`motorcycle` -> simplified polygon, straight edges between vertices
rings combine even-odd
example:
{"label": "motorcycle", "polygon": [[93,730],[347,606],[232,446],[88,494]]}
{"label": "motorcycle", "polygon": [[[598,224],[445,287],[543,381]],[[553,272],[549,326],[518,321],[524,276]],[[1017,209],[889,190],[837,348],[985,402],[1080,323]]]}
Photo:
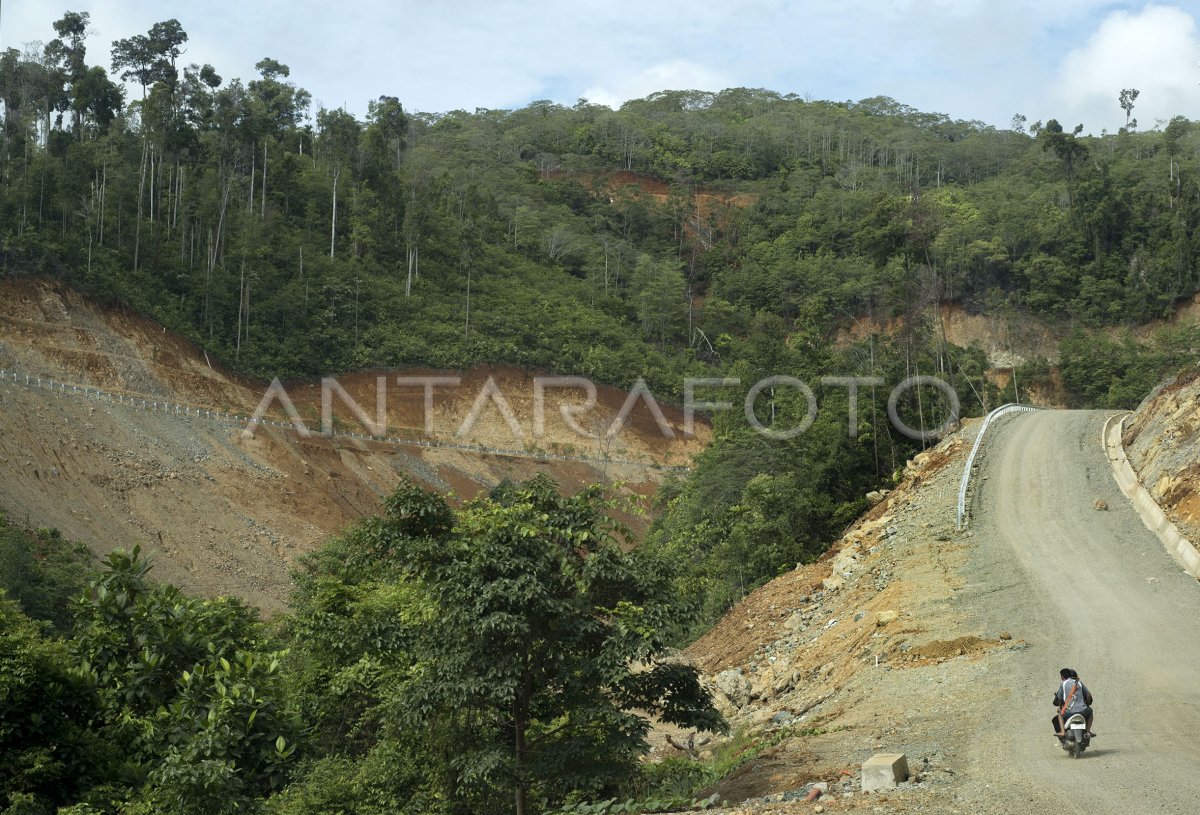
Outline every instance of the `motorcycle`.
{"label": "motorcycle", "polygon": [[1064,724],[1064,735],[1059,737],[1060,743],[1064,750],[1071,754],[1072,758],[1079,759],[1090,744],[1091,736],[1088,730],[1085,717],[1080,712],[1070,716]]}

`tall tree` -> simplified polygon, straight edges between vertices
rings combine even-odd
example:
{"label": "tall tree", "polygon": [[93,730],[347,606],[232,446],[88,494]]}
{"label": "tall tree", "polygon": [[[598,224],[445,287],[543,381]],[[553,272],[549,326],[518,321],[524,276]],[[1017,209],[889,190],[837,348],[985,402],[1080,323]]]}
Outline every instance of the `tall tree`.
{"label": "tall tree", "polygon": [[81,86],[88,74],[88,69],[85,62],[86,52],[85,40],[90,16],[88,12],[66,12],[62,18],[52,24],[59,38],[50,43],[60,53],[63,61],[67,80],[71,86],[73,120],[72,129],[75,136],[79,137],[82,125],[82,115],[89,105],[80,103],[80,96],[86,96],[85,90]]}
{"label": "tall tree", "polygon": [[360,129],[360,124],[351,114],[341,108],[334,110],[322,110],[318,112],[317,121],[320,134],[320,145],[324,151],[332,180],[332,198],[329,257],[334,257],[336,246],[338,199],[338,187],[344,168],[352,165],[358,149]]}
{"label": "tall tree", "polygon": [[1128,88],[1120,91],[1118,99],[1120,106],[1126,114],[1126,129],[1137,126],[1136,120],[1131,120],[1131,116],[1134,104],[1140,93],[1138,89]]}
{"label": "tall tree", "polygon": [[176,62],[188,37],[178,20],[171,19],[153,24],[147,35],[137,35],[114,42],[112,48],[112,71],[119,74],[123,80],[135,79],[141,87],[144,98],[150,85],[158,81],[166,83],[173,92],[178,76]]}
{"label": "tall tree", "polygon": [[1076,126],[1071,133],[1066,133],[1060,123],[1055,119],[1050,119],[1038,134],[1043,150],[1052,151],[1062,163],[1068,186],[1069,195],[1074,182],[1076,167],[1088,156],[1088,148],[1078,138],[1083,128],[1082,124]]}
{"label": "tall tree", "polygon": [[141,87],[143,99],[146,95],[147,89],[159,76],[160,67],[150,39],[144,35],[136,35],[114,42],[112,48],[112,71],[119,74],[123,81],[136,80]]}
{"label": "tall tree", "polygon": [[177,19],[171,19],[153,24],[148,34],[150,46],[158,61],[158,78],[167,84],[173,92],[178,80],[177,59],[183,53],[182,46],[188,41],[188,36]]}
{"label": "tall tree", "polygon": [[[483,704],[498,717],[499,733],[509,735],[508,760],[517,815],[528,812],[528,789],[555,768],[577,767],[582,757],[562,754],[586,732],[604,733],[607,744],[593,742],[586,748],[592,760],[602,762],[605,749],[628,753],[646,733],[646,720],[631,711],[640,710],[686,726],[719,729],[721,725],[691,667],[662,660],[669,615],[662,603],[664,585],[620,555],[595,490],[562,499],[553,483],[542,477],[522,486],[499,490],[491,499],[476,504],[461,516],[458,539],[448,547],[428,551],[419,563],[444,612],[439,618],[445,644],[467,641],[465,650],[454,644],[443,653],[448,662],[429,688],[434,697],[454,705]],[[499,746],[485,744],[475,757],[478,761]]]}

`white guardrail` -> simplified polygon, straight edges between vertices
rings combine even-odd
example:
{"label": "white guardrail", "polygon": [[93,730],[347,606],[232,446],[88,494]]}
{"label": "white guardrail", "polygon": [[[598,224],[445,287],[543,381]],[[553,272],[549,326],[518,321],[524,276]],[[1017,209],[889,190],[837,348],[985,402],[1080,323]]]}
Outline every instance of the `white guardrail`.
{"label": "white guardrail", "polygon": [[1019,412],[1031,412],[1039,409],[1035,407],[1011,403],[999,407],[990,412],[985,418],[979,430],[965,464],[957,499],[957,508],[956,525],[959,532],[965,528],[966,518],[966,503],[967,493],[977,454],[981,447],[987,430],[995,420],[1009,414]]}
{"label": "white guardrail", "polygon": [[[230,412],[207,409],[150,397],[105,391],[94,387],[61,382],[47,377],[25,374],[12,370],[0,369],[0,383],[11,382],[33,389],[47,390],[57,395],[96,400],[156,413],[168,413],[178,416],[240,425],[245,429],[262,426],[291,430],[297,429],[291,422],[252,417]],[[456,450],[464,452],[541,461],[566,461],[586,463],[595,466],[609,464],[687,473],[690,468],[679,465],[656,465],[648,462],[598,457],[574,456],[538,450],[518,450],[432,439],[418,439],[393,436],[378,436],[357,432],[335,431],[328,434],[313,432],[316,437],[352,439],[398,446]]]}

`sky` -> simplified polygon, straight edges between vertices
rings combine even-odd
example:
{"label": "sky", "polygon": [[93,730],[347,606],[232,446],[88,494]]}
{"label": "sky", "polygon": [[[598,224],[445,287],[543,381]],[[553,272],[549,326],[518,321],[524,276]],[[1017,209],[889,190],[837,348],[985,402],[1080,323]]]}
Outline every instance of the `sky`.
{"label": "sky", "polygon": [[614,107],[658,90],[754,87],[842,102],[883,95],[924,111],[1006,127],[1018,112],[1031,122],[1056,118],[1069,128],[1082,123],[1087,133],[1114,132],[1126,120],[1116,98],[1123,87],[1140,90],[1133,113],[1143,131],[1179,115],[1200,120],[1200,0],[1136,3],[1095,0],[725,0],[715,3],[644,0],[515,0],[343,0],[339,2],[256,0],[58,0],[8,0],[0,10],[0,48],[53,38],[52,22],[67,9],[91,13],[88,62],[107,64],[111,41],[146,31],[154,22],[175,16],[190,36],[183,61],[212,64],[223,77],[253,78],[256,61],[267,55],[291,66],[292,80],[312,93],[316,105],[365,113],[368,101],[384,94],[398,97],[408,110],[432,112],[518,107],[542,98],[570,105],[582,98]]}

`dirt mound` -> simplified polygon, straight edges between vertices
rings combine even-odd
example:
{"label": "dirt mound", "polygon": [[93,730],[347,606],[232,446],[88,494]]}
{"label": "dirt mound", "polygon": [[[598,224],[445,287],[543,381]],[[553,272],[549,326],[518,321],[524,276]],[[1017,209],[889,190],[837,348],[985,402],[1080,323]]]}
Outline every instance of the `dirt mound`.
{"label": "dirt mound", "polygon": [[[546,388],[544,403],[545,435],[535,439],[533,373],[511,368],[480,368],[462,373],[460,386],[435,390],[432,436],[424,437],[423,389],[397,387],[396,376],[423,376],[431,371],[370,372],[338,377],[338,383],[374,419],[379,375],[386,379],[386,434],[423,442],[406,446],[372,441],[344,401],[333,396],[334,429],[357,432],[359,437],[303,436],[289,427],[260,427],[251,438],[243,435],[244,425],[207,418],[207,410],[250,415],[263,397],[267,384],[231,375],[196,346],[135,314],[97,305],[61,284],[37,280],[0,281],[0,369],[20,372],[19,381],[0,380],[0,505],[15,518],[61,529],[68,537],[88,543],[98,553],[139,543],[156,561],[154,575],[202,595],[234,594],[270,610],[284,604],[295,557],[373,511],[403,476],[453,495],[453,501],[469,500],[504,479],[523,480],[544,471],[570,491],[588,483],[623,481],[630,496],[651,496],[668,467],[684,465],[707,443],[708,427],[698,422],[694,439],[683,436],[681,411],[659,403],[675,438],[666,438],[644,399],[629,411],[627,428],[612,441],[583,440],[565,423],[559,407],[584,401],[580,390]],[[609,428],[628,397],[619,389],[599,387],[587,430]],[[320,383],[284,383],[309,429],[320,428]],[[522,433],[514,435],[495,398],[488,398],[468,432],[459,432],[490,378]],[[164,403],[201,408],[201,415],[161,409]],[[48,389],[44,378],[89,388]],[[649,522],[640,516],[626,519],[639,531]],[[268,415],[280,420],[286,416],[277,402]],[[146,407],[131,403],[133,396],[146,399]]]}
{"label": "dirt mound", "polygon": [[903,660],[912,665],[917,665],[941,662],[954,657],[965,656],[969,654],[976,654],[1003,645],[1003,641],[997,640],[984,640],[977,636],[970,635],[958,637],[948,641],[937,640],[909,649]]}

